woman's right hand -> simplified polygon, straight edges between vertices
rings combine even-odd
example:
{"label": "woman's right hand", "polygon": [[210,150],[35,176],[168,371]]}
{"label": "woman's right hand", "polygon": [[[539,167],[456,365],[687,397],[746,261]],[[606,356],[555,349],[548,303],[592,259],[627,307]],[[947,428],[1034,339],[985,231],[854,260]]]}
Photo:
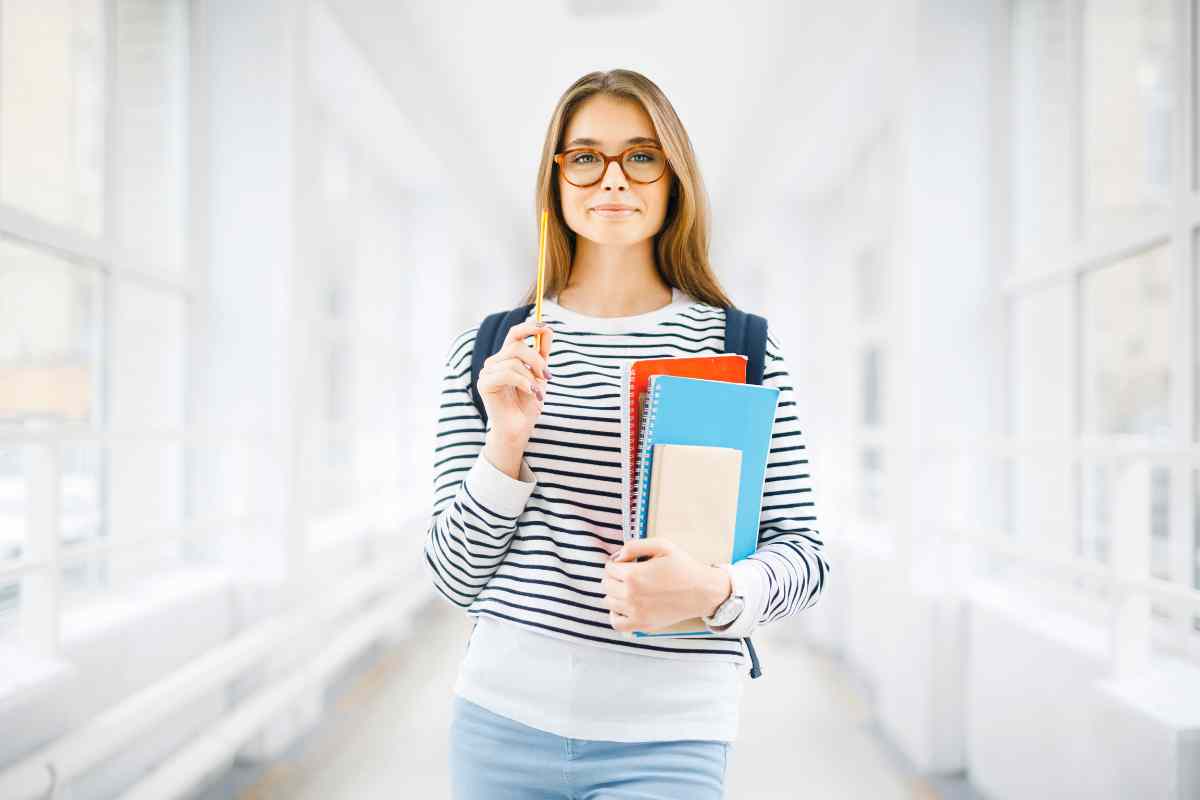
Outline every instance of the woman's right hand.
{"label": "woman's right hand", "polygon": [[[524,448],[541,413],[544,403],[546,383],[550,376],[547,364],[553,332],[548,326],[538,327],[539,323],[530,320],[511,327],[500,350],[485,360],[478,376],[477,387],[493,431],[504,443]],[[525,343],[525,338],[540,333],[541,350],[536,350]]]}

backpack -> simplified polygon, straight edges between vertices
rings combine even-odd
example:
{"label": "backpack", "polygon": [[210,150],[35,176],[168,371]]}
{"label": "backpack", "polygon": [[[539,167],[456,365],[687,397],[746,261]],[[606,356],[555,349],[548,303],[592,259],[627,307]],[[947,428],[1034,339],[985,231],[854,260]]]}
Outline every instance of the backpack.
{"label": "backpack", "polygon": [[[726,312],[725,352],[742,354],[748,358],[746,383],[761,385],[764,373],[767,329],[766,318],[729,307]],[[477,380],[484,361],[501,348],[511,327],[525,321],[535,305],[528,304],[509,310],[492,313],[483,320],[476,335],[472,356],[469,394],[483,421],[485,431],[487,426],[487,416],[482,399],[476,391]],[[743,637],[751,662],[750,676],[757,679],[762,674],[759,662],[750,637]]]}

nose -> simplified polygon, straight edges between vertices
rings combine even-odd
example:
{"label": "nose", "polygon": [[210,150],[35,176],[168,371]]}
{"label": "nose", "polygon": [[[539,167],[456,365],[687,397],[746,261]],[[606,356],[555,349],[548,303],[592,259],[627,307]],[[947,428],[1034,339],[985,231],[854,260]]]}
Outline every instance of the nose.
{"label": "nose", "polygon": [[627,180],[619,162],[613,160],[608,166],[603,179],[603,187],[606,191],[615,187],[623,191],[628,188]]}

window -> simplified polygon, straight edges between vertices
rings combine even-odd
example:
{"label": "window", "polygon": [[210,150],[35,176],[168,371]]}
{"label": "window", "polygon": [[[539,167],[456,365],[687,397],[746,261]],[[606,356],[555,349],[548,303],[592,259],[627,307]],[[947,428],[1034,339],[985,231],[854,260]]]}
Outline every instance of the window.
{"label": "window", "polygon": [[853,483],[857,493],[856,504],[861,520],[877,523],[886,522],[889,504],[888,465],[896,463],[888,454],[890,443],[888,434],[890,393],[888,388],[889,342],[892,337],[890,239],[896,200],[895,191],[896,153],[892,127],[885,124],[863,145],[845,179],[834,191],[836,198],[829,201],[838,218],[832,243],[846,265],[847,323],[855,333],[854,356],[849,366],[852,373],[852,405],[847,407],[847,423],[860,433],[855,446]]}
{"label": "window", "polygon": [[1138,434],[1163,439],[1169,434],[1170,360],[1173,349],[1170,342],[1172,293],[1167,248],[1157,248],[1085,273],[1082,278],[1083,350],[1083,432],[1091,434]]}
{"label": "window", "polygon": [[1168,207],[1173,174],[1173,136],[1178,98],[1174,80],[1175,68],[1173,9],[1178,6],[1170,0],[1140,0],[1136,2],[1106,2],[1095,0],[1083,4],[1082,26],[1083,150],[1082,213],[1085,238],[1091,238],[1118,224],[1145,218]]}
{"label": "window", "polygon": [[414,471],[427,469],[423,453],[407,426],[417,416],[404,406],[414,400],[405,393],[413,382],[411,349],[400,341],[413,333],[412,309],[397,308],[397,299],[416,295],[414,269],[404,261],[423,232],[414,229],[412,208],[405,206],[403,188],[392,177],[388,165],[328,108],[320,103],[313,111],[321,167],[312,201],[323,223],[317,237],[320,255],[313,264],[315,293],[313,335],[307,411],[314,480],[311,510],[318,516],[331,516],[394,488],[412,458]]}
{"label": "window", "polygon": [[[0,427],[39,430],[79,426],[94,427],[103,416],[100,369],[103,341],[101,310],[101,279],[94,269],[64,259],[37,248],[0,237]],[[106,461],[98,446],[68,440],[57,445],[60,496],[57,534],[64,549],[85,544],[103,534],[106,503],[103,491]],[[20,559],[28,551],[28,517],[36,480],[34,445],[21,443],[5,444],[0,442],[0,561]],[[0,596],[0,615],[14,612],[20,584],[13,583]],[[87,576],[75,570],[70,579],[85,581]]]}
{"label": "window", "polygon": [[[1192,488],[1193,494],[1192,545],[1193,555],[1191,572],[1193,588],[1200,590],[1200,470],[1194,470],[1192,476]],[[1200,632],[1200,615],[1195,615],[1193,619],[1193,626]]]}
{"label": "window", "polygon": [[117,134],[115,166],[118,174],[114,232],[119,242],[130,251],[138,267],[157,274],[182,275],[185,262],[183,248],[184,181],[180,180],[186,144],[186,106],[182,89],[182,76],[186,74],[186,4],[159,0],[120,0],[116,5],[116,27],[118,46],[115,53],[117,82],[116,115]]}
{"label": "window", "polygon": [[[185,510],[185,452],[177,434],[184,429],[189,305],[193,299],[186,270],[184,213],[185,3],[153,0],[0,0],[0,313],[0,621],[13,631],[21,597],[62,600],[58,608],[142,577],[174,547],[155,542],[150,534],[178,531]],[[40,559],[51,541],[59,543],[58,565],[21,567],[22,561]],[[54,590],[25,593],[32,583]],[[28,617],[42,625],[41,608]]]}
{"label": "window", "polygon": [[1019,259],[1062,244],[1072,236],[1073,197],[1071,159],[1063,155],[1071,153],[1074,128],[1071,112],[1074,93],[1068,3],[1064,0],[1019,0],[1012,7],[1013,56],[1012,63],[1014,93],[1013,130],[1013,248]]}
{"label": "window", "polygon": [[107,49],[102,3],[98,0],[5,0],[0,7],[0,143],[0,201],[56,225],[85,234],[101,235],[104,211],[106,141],[105,136],[106,108],[110,100],[105,83]]}
{"label": "window", "polygon": [[[1081,280],[1083,333],[1082,362],[1082,433],[1092,435],[1140,435],[1164,439],[1169,431],[1169,417],[1171,294],[1165,247],[1160,248],[1084,273]],[[1137,459],[1088,464],[1084,469],[1085,515],[1076,552],[1107,564],[1116,507],[1121,497],[1144,497],[1152,503],[1151,481],[1162,471]],[[1149,534],[1149,508],[1144,509],[1146,517],[1139,529]],[[1133,482],[1147,484],[1135,488]],[[1165,539],[1165,530],[1157,533]]]}
{"label": "window", "polygon": [[863,353],[862,373],[863,383],[861,391],[862,399],[862,424],[869,426],[877,426],[882,424],[881,394],[881,352],[879,346],[868,346]]}
{"label": "window", "polygon": [[[1011,517],[1015,535],[1065,556],[1112,566],[1135,577],[1193,585],[1197,554],[1195,533],[1184,530],[1189,506],[1194,517],[1194,453],[1175,452],[1200,436],[1200,415],[1197,305],[1176,302],[1180,292],[1195,290],[1196,275],[1176,268],[1194,256],[1194,194],[1177,181],[1179,117],[1196,85],[1181,86],[1177,44],[1181,5],[1167,0],[1104,2],[1097,0],[1014,0],[1012,6],[1012,239],[1014,256],[1009,293],[1010,428],[1017,442]],[[1192,620],[1151,597],[1155,647],[1176,652],[1187,651]],[[1061,585],[1079,610],[1089,582],[1080,572]],[[1192,420],[1180,415],[1186,391],[1192,391]],[[1182,374],[1187,353],[1198,359],[1192,375]],[[1116,626],[1116,636],[1137,636],[1136,627]],[[1109,622],[1111,606],[1091,604]],[[1036,274],[1019,269],[1029,262],[1037,265]]]}
{"label": "window", "polygon": [[[1062,441],[1071,434],[1073,396],[1071,384],[1072,315],[1070,287],[1060,283],[1014,299],[1011,323],[1014,365],[1010,394],[1011,429],[1019,439]],[[1017,460],[1012,515],[1016,535],[1024,540],[1036,539],[1061,553],[1068,552],[1075,535],[1071,499],[1074,495],[1073,470],[1061,447],[1049,446]]]}
{"label": "window", "polygon": [[100,398],[101,318],[101,276],[92,268],[72,262],[36,247],[0,236],[0,422],[37,421],[46,424],[92,425],[100,421],[102,410]]}

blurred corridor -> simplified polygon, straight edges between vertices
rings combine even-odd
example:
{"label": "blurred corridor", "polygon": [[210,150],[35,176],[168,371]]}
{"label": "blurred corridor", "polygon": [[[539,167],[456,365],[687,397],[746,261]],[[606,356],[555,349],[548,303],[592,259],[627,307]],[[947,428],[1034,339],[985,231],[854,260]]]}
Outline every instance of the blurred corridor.
{"label": "blurred corridor", "polygon": [[334,0],[0,0],[0,799],[450,797],[446,739],[452,689],[471,621],[434,591],[423,568],[443,359],[452,337],[519,301],[536,277],[535,187],[542,139],[558,96],[583,73],[622,66],[661,85],[687,128],[712,202],[712,264],[738,307],[767,317],[789,356],[832,576],[817,605],[754,633],[765,675],[745,682],[740,733],[730,754],[728,798],[1200,798],[1200,0],[905,0],[901,3],[641,0],[525,2]]}
{"label": "blurred corridor", "polygon": [[[228,797],[307,800],[344,798],[445,797],[449,701],[454,677],[471,626],[465,616],[442,602],[410,632],[406,640],[363,659],[371,666],[352,671],[335,691],[327,721],[268,766],[247,765],[234,769],[200,795],[205,800]],[[910,764],[875,729],[865,687],[837,661],[780,632],[778,628],[754,635],[771,654],[769,691],[747,693],[745,709],[753,723],[743,728],[730,757],[727,796],[768,799],[797,797],[796,788],[780,780],[773,765],[784,758],[804,777],[804,793],[814,797],[849,797],[974,800],[978,797],[962,778],[916,775]]]}

